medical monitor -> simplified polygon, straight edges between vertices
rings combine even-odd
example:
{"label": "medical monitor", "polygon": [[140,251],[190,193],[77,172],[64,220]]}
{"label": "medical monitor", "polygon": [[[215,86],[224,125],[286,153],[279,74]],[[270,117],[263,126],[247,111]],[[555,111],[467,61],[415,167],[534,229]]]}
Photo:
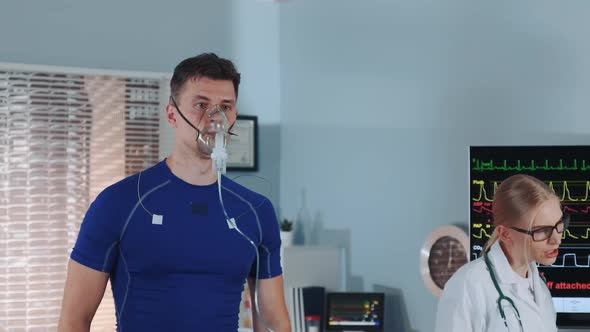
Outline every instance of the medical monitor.
{"label": "medical monitor", "polygon": [[384,331],[384,293],[359,293],[334,292],[326,294],[325,329],[327,331]]}
{"label": "medical monitor", "polygon": [[557,322],[559,327],[590,327],[590,146],[470,146],[470,177],[469,181],[470,189],[469,205],[470,209],[470,255],[472,260],[480,257],[485,243],[493,232],[492,203],[496,189],[503,179],[515,174],[526,174],[531,175],[547,183],[558,196],[565,211],[571,215],[570,227],[562,234],[562,242],[556,262],[550,266],[539,266],[539,271],[546,279],[558,315]]}

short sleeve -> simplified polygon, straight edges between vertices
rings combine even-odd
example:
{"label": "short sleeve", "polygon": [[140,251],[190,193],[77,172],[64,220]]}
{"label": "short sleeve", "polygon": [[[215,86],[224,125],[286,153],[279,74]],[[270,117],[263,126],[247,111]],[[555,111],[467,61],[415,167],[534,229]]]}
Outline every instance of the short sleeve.
{"label": "short sleeve", "polygon": [[[266,279],[275,277],[282,274],[281,261],[280,257],[281,251],[281,242],[278,221],[272,203],[267,199],[264,201],[257,210],[258,217],[260,220],[262,231],[262,241],[258,247],[259,259],[259,279]],[[250,277],[256,277],[256,262],[254,262],[250,273]]]}
{"label": "short sleeve", "polygon": [[117,246],[121,232],[122,224],[122,219],[116,205],[117,199],[115,192],[108,188],[96,197],[95,201],[90,206],[86,214],[81,226],[75,246],[71,254],[71,259],[81,264],[96,270],[104,272],[111,272],[115,265],[118,256],[117,251]]}

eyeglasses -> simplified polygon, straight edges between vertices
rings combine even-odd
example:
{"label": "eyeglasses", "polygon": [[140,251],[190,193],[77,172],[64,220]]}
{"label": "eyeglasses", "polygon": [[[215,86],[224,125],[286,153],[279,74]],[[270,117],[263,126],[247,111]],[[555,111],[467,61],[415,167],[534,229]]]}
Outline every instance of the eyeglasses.
{"label": "eyeglasses", "polygon": [[539,228],[531,231],[515,227],[510,227],[510,228],[519,232],[524,233],[530,235],[533,239],[533,241],[538,242],[546,240],[552,236],[554,230],[556,230],[558,234],[562,234],[569,225],[571,217],[569,214],[564,214],[561,220],[557,222],[554,226],[548,226]]}

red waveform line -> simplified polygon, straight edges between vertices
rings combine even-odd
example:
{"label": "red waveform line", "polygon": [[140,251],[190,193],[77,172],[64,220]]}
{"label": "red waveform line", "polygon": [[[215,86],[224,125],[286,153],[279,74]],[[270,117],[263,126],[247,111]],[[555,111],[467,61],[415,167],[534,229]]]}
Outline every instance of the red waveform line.
{"label": "red waveform line", "polygon": [[492,210],[488,208],[482,206],[482,207],[478,209],[477,208],[471,209],[476,213],[482,213],[486,212],[488,213],[492,213]]}
{"label": "red waveform line", "polygon": [[586,206],[582,209],[580,210],[572,208],[568,206],[565,206],[564,208],[564,212],[567,212],[571,214],[590,214],[590,206]]}

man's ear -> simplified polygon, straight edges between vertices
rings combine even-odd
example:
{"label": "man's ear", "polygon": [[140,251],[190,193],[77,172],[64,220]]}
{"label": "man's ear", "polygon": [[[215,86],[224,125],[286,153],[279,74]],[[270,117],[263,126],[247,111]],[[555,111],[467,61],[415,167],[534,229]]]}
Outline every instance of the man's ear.
{"label": "man's ear", "polygon": [[165,112],[166,110],[166,118],[167,120],[173,128],[176,128],[177,127],[176,118],[175,107],[171,104],[169,103],[166,107]]}
{"label": "man's ear", "polygon": [[498,239],[506,243],[512,243],[513,239],[512,240],[512,235],[508,227],[507,227],[503,225],[499,225],[497,226],[496,227],[496,231],[498,235]]}

